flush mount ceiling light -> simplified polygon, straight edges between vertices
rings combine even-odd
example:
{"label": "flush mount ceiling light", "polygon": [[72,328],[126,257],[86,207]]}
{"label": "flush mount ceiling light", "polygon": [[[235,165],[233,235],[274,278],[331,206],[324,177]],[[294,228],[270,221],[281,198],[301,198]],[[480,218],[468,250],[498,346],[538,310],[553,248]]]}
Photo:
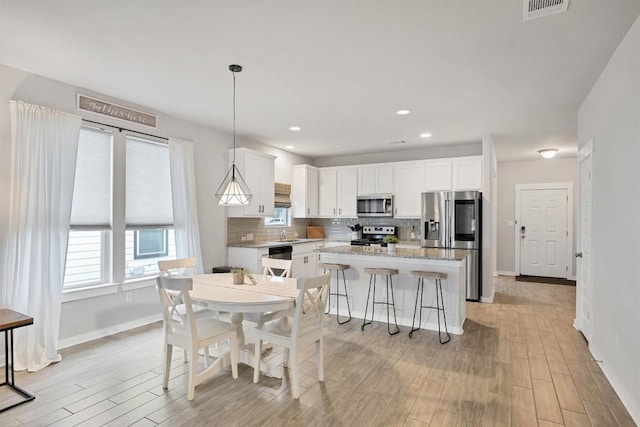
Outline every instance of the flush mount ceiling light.
{"label": "flush mount ceiling light", "polygon": [[291,131],[292,131],[296,132],[301,130],[302,128],[298,126],[292,126],[288,129]]}
{"label": "flush mount ceiling light", "polygon": [[233,64],[228,66],[233,76],[233,159],[231,167],[215,194],[219,201],[219,205],[228,206],[237,206],[248,205],[252,198],[252,194],[235,163],[236,143],[236,80],[235,73],[241,72],[243,68],[239,65]]}
{"label": "flush mount ceiling light", "polygon": [[544,149],[538,150],[538,152],[542,157],[546,159],[550,159],[554,157],[559,150],[556,148],[547,148],[549,149]]}
{"label": "flush mount ceiling light", "polygon": [[411,113],[411,111],[406,109],[401,109],[396,112],[397,115],[407,115]]}

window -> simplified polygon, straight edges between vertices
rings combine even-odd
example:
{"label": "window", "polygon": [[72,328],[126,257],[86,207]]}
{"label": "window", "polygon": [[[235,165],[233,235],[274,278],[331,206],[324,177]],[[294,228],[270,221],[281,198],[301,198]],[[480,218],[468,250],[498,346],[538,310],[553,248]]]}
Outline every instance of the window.
{"label": "window", "polygon": [[161,257],[166,257],[168,254],[168,229],[154,229],[152,230],[138,230],[134,232],[134,259],[139,259]]}
{"label": "window", "polygon": [[65,267],[64,288],[74,288],[106,282],[111,280],[109,268],[110,262],[111,198],[112,166],[112,134],[106,131],[82,126],[80,132],[76,166],[76,170],[72,200],[71,227],[67,249],[67,259]]}
{"label": "window", "polygon": [[82,126],[80,133],[72,206],[71,227],[67,249],[67,262],[65,267],[64,290],[74,290],[109,283],[121,283],[129,279],[158,274],[157,260],[176,258],[169,157],[169,149],[167,144],[88,126]]}
{"label": "window", "polygon": [[[158,260],[171,259],[176,259],[176,251],[174,230],[171,228],[161,228],[159,229],[126,230],[125,237],[125,278],[127,279],[150,275],[154,275],[159,272],[157,264]],[[141,235],[144,237],[152,237],[147,241],[143,243],[144,249],[150,252],[155,249],[159,249],[160,240],[158,236],[162,235],[164,240],[163,244],[166,243],[166,253],[146,256],[141,257],[136,255],[136,237]],[[151,247],[157,244],[159,245]]]}
{"label": "window", "polygon": [[290,208],[278,208],[274,208],[274,213],[272,217],[266,217],[264,220],[264,225],[267,227],[289,227],[291,224],[291,217]]}
{"label": "window", "polygon": [[176,259],[175,240],[173,229],[173,213],[169,155],[168,145],[129,136],[126,139],[126,210],[125,257],[125,278],[158,274],[157,262],[162,259]]}

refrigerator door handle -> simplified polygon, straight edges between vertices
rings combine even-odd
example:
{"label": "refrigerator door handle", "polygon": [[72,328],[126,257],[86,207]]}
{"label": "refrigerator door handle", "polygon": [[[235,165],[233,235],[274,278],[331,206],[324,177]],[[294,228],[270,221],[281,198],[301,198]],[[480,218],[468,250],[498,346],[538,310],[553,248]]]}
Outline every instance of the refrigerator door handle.
{"label": "refrigerator door handle", "polygon": [[453,227],[451,211],[450,200],[445,200],[445,219],[446,217],[445,226],[445,248],[451,248],[452,244]]}

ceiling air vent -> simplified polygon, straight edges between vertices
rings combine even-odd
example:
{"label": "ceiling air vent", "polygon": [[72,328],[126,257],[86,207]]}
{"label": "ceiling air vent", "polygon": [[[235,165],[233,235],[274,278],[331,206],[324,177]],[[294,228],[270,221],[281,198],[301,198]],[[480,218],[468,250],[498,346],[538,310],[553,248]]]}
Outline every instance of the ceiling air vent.
{"label": "ceiling air vent", "polygon": [[567,11],[569,0],[523,0],[523,20],[526,21],[543,17],[564,12]]}

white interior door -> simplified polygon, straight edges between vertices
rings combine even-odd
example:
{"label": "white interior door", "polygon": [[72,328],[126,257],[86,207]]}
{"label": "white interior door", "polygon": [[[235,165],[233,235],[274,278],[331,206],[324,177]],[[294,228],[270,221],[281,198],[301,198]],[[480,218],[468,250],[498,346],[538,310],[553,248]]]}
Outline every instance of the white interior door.
{"label": "white interior door", "polygon": [[525,275],[560,278],[566,278],[568,273],[566,249],[568,240],[567,225],[567,189],[532,189],[530,190],[520,190],[520,273]]}
{"label": "white interior door", "polygon": [[581,331],[587,340],[590,341],[592,330],[592,277],[591,273],[592,255],[592,154],[590,153],[580,160],[579,167],[579,201],[578,224],[578,249],[576,254],[577,260],[577,279],[576,312],[577,326]]}

